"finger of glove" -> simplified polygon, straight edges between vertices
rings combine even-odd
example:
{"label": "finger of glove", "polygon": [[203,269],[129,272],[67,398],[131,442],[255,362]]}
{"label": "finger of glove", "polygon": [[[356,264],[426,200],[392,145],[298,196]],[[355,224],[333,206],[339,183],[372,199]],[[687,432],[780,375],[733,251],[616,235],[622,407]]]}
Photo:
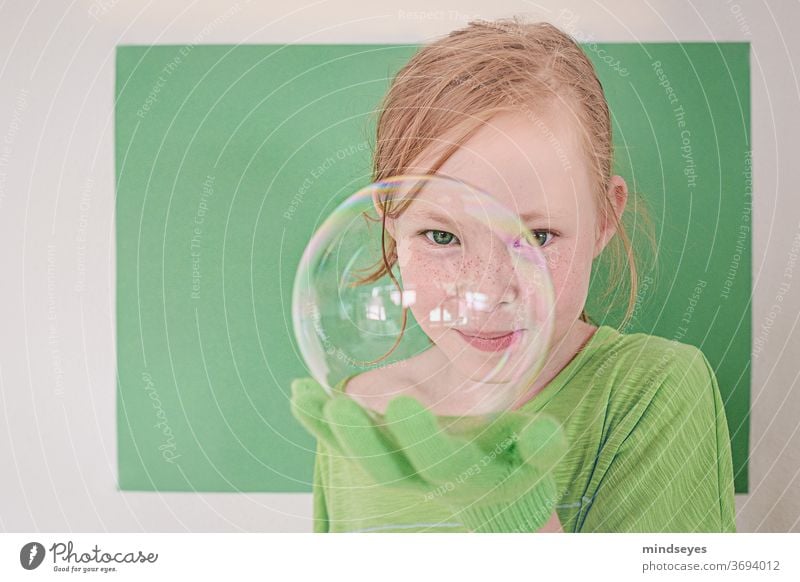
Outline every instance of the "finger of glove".
{"label": "finger of glove", "polygon": [[349,397],[335,397],[326,404],[324,411],[325,418],[345,453],[356,459],[364,469],[378,484],[405,487],[420,483],[409,462],[387,438],[362,406]]}
{"label": "finger of glove", "polygon": [[567,439],[561,426],[555,419],[547,415],[539,415],[522,429],[519,436],[518,451],[523,462],[538,467],[544,471],[549,471],[559,462],[568,449]]}
{"label": "finger of glove", "polygon": [[480,448],[472,442],[453,438],[440,428],[432,413],[424,408],[418,401],[409,396],[398,396],[388,403],[385,415],[387,427],[419,475],[428,482],[439,484],[449,483],[458,480],[464,481],[465,475],[470,477],[469,484],[471,488],[495,482],[501,478],[503,474],[499,463],[486,462],[486,456]]}
{"label": "finger of glove", "polygon": [[331,430],[324,414],[324,406],[331,398],[317,382],[309,378],[302,378],[293,380],[291,387],[291,394],[290,409],[293,415],[311,434],[337,452],[341,448],[336,437]]}
{"label": "finger of glove", "polygon": [[545,524],[554,510],[557,498],[557,486],[551,476],[528,483],[525,488],[520,487],[514,492],[506,491],[502,494],[487,496],[485,500],[466,506],[461,513],[462,521],[470,530],[478,532],[537,532]]}

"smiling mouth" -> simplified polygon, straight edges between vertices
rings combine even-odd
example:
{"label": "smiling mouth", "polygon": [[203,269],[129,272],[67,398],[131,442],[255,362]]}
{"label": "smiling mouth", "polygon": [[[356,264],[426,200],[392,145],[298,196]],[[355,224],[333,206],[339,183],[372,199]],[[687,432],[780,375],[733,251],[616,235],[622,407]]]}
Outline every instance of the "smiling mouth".
{"label": "smiling mouth", "polygon": [[489,352],[495,352],[502,351],[507,349],[518,340],[524,330],[520,330],[495,332],[480,332],[480,334],[470,334],[459,330],[455,330],[468,344],[482,351]]}

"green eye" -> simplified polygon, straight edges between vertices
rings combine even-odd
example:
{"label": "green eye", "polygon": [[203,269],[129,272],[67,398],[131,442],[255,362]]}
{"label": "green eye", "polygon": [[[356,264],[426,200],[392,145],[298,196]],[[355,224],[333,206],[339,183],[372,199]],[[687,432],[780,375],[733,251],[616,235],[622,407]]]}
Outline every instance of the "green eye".
{"label": "green eye", "polygon": [[454,241],[458,243],[458,239],[453,234],[446,231],[438,230],[429,230],[424,232],[425,236],[432,242],[437,245],[443,246],[447,246]]}
{"label": "green eye", "polygon": [[549,243],[554,235],[551,231],[543,230],[533,230],[532,233],[535,239],[539,244],[540,246],[544,246]]}

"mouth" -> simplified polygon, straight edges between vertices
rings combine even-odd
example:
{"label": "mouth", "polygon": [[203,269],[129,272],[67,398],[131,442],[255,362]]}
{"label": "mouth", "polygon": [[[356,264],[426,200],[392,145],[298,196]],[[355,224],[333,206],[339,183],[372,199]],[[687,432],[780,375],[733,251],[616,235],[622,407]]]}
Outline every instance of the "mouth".
{"label": "mouth", "polygon": [[524,330],[505,331],[493,332],[481,332],[478,334],[472,334],[458,330],[455,330],[468,344],[482,351],[489,352],[496,352],[506,350],[520,338]]}

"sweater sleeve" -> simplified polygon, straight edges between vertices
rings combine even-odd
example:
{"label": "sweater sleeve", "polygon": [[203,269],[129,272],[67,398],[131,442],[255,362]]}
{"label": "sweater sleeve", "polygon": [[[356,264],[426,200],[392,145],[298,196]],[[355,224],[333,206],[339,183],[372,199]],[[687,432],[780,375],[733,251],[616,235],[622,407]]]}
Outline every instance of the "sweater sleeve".
{"label": "sweater sleeve", "polygon": [[653,389],[641,385],[630,387],[640,399],[636,404],[642,415],[632,416],[632,422],[624,423],[617,439],[619,443],[604,473],[599,476],[591,503],[586,505],[580,532],[735,532],[733,475],[730,443],[725,413],[716,378],[703,353],[695,347],[676,343],[674,357],[662,357],[660,372],[655,365],[651,368]]}
{"label": "sweater sleeve", "polygon": [[317,447],[313,472],[312,486],[313,508],[313,531],[316,533],[325,533],[329,532],[329,522],[325,492],[324,477],[323,456],[319,443]]}

